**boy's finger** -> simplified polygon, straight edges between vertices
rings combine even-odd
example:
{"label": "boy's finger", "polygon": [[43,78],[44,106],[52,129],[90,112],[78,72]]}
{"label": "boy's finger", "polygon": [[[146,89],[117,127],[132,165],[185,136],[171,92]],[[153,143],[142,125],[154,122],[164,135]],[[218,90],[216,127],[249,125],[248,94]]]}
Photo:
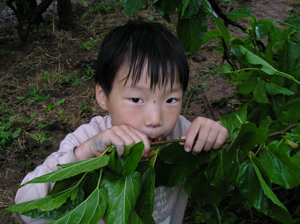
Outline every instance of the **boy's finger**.
{"label": "boy's finger", "polygon": [[185,151],[188,152],[190,152],[192,148],[197,135],[199,131],[199,128],[197,124],[193,123],[192,123],[186,135],[185,147]]}
{"label": "boy's finger", "polygon": [[147,136],[141,132],[131,127],[129,127],[132,131],[136,133],[140,139],[138,142],[142,141],[144,144],[144,151],[142,157],[147,157],[148,154],[150,150],[150,144],[149,140]]}
{"label": "boy's finger", "polygon": [[226,128],[223,129],[218,133],[217,140],[216,139],[214,146],[213,144],[213,149],[219,149],[224,143],[228,137],[228,132]]}
{"label": "boy's finger", "polygon": [[218,134],[218,132],[214,131],[216,130],[210,129],[209,132],[208,137],[207,135],[206,141],[203,147],[204,152],[205,151],[209,151],[212,147],[213,148],[214,145],[216,141]]}
{"label": "boy's finger", "polygon": [[[210,129],[204,128],[206,127],[201,127],[200,132],[199,130],[198,138],[196,140],[196,144],[193,146],[192,150],[193,154],[196,154],[200,153],[203,149],[204,147],[206,150],[205,146],[208,147],[209,147],[210,142],[206,142],[208,141],[208,137],[209,135]],[[208,144],[207,146],[205,145]]]}

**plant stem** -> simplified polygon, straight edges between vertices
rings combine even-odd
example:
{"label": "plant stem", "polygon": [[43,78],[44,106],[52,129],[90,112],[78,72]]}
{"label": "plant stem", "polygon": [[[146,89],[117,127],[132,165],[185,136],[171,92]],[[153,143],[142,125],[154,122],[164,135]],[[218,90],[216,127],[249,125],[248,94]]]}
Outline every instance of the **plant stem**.
{"label": "plant stem", "polygon": [[84,178],[88,173],[87,171],[81,178],[76,185],[76,187],[81,183]]}
{"label": "plant stem", "polygon": [[218,216],[219,224],[221,224],[221,218],[218,207],[217,208],[216,204],[213,204],[216,210]]}
{"label": "plant stem", "polygon": [[299,124],[300,126],[300,122],[293,124],[289,124],[286,128],[281,131],[276,132],[269,134],[268,135],[269,138],[274,136],[277,135],[284,135],[285,133],[286,132],[291,129],[298,126]]}
{"label": "plant stem", "polygon": [[[178,139],[169,140],[154,142],[150,143],[150,145],[151,147],[156,146],[167,144],[174,143],[185,142],[185,139],[177,138]],[[293,128],[298,126],[299,124],[300,126],[300,122],[293,124],[289,124],[286,128],[281,131],[276,132],[268,134],[268,138],[278,135],[283,135],[288,131]],[[230,143],[235,139],[227,139],[223,144]]]}
{"label": "plant stem", "polygon": [[97,188],[99,188],[102,176],[103,168],[102,166],[100,169],[100,175],[98,181]]}

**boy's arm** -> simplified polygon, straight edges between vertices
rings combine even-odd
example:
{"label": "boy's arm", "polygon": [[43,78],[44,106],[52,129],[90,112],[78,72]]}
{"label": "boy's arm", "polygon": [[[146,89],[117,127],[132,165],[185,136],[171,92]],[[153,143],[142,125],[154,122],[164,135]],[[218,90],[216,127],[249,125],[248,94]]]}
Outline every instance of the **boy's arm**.
{"label": "boy's arm", "polygon": [[[100,131],[102,123],[100,123],[101,119],[105,118],[97,117],[87,124],[80,126],[77,130],[72,133],[67,135],[65,139],[61,142],[60,147],[58,151],[53,153],[49,156],[45,160],[42,165],[38,166],[35,170],[27,174],[23,180],[21,184],[23,184],[35,178],[51,172],[53,172],[59,169],[58,164],[64,164],[74,162],[79,160],[73,155],[73,149],[87,139],[91,137]],[[16,204],[40,198],[45,197],[52,188],[54,184],[52,183],[43,183],[39,184],[32,184],[26,185],[19,189],[17,192],[15,199]],[[36,219],[32,219],[28,217],[22,216],[22,219],[27,223],[46,223],[47,220]]]}
{"label": "boy's arm", "polygon": [[202,117],[197,117],[191,124],[188,131],[186,135],[181,138],[187,139],[186,140],[184,145],[187,152],[192,151],[193,154],[197,154],[201,152],[203,150],[208,152],[211,148],[216,149],[220,148],[228,137],[228,132],[226,128],[224,127],[219,123],[210,119]]}

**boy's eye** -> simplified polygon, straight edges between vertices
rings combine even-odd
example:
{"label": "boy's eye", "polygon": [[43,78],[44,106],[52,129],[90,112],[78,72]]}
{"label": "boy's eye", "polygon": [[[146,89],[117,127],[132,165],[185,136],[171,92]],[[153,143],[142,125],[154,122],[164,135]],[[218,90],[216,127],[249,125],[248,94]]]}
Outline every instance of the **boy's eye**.
{"label": "boy's eye", "polygon": [[144,101],[142,99],[138,98],[131,98],[131,101],[135,103],[141,103]]}
{"label": "boy's eye", "polygon": [[175,98],[171,98],[166,101],[168,103],[175,103],[177,100]]}

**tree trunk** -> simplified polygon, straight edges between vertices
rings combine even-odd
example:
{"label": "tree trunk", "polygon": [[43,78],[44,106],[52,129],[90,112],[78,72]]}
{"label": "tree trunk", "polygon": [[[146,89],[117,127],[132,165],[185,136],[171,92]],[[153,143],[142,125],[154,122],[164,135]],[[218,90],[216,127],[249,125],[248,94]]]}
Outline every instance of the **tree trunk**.
{"label": "tree trunk", "polygon": [[26,40],[30,32],[30,27],[32,23],[36,23],[38,24],[43,21],[42,16],[41,16],[46,10],[49,7],[53,0],[44,0],[38,5],[37,6],[36,0],[16,0],[16,7],[12,4],[15,0],[7,0],[6,3],[10,8],[14,11],[18,21],[16,28],[19,36],[22,40]]}
{"label": "tree trunk", "polygon": [[59,15],[58,29],[68,30],[74,26],[73,22],[73,18],[72,5],[70,0],[58,0],[58,17]]}

